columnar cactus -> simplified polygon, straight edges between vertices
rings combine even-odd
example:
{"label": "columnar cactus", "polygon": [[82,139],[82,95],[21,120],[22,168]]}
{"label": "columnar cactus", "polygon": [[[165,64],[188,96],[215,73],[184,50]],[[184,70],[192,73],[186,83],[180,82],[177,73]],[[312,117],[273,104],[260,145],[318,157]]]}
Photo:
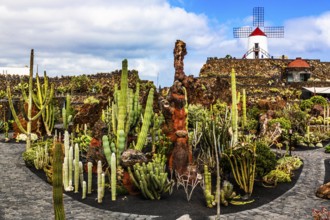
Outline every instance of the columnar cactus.
{"label": "columnar cactus", "polygon": [[72,187],[73,177],[72,175],[73,171],[73,148],[71,145],[69,149],[68,165],[69,169],[68,172],[69,170],[69,176],[68,174],[69,180],[69,185],[70,189]]}
{"label": "columnar cactus", "polygon": [[86,181],[83,181],[82,188],[82,199],[85,199],[86,197]]}
{"label": "columnar cactus", "polygon": [[98,203],[102,203],[103,196],[102,183],[102,164],[100,160],[99,160],[97,164],[97,187],[98,185],[97,193],[97,197]]}
{"label": "columnar cactus", "polygon": [[153,106],[154,90],[152,87],[149,92],[147,101],[146,106],[145,112],[144,114],[142,127],[140,133],[139,132],[137,143],[135,147],[136,150],[142,150],[146,141],[146,140],[151,122],[151,118],[153,114]]}
{"label": "columnar cactus", "polygon": [[237,100],[236,83],[236,78],[235,71],[236,70],[232,69],[231,74],[231,83],[232,101],[232,110],[231,108],[232,114],[232,129],[233,133],[232,140],[232,147],[238,140],[238,128],[237,123],[238,125],[237,108]]}
{"label": "columnar cactus", "polygon": [[73,115],[71,104],[71,97],[68,93],[66,96],[66,100],[65,105],[62,109],[63,128],[66,130],[68,130],[69,123],[71,122],[73,118],[73,117],[72,113]]}
{"label": "columnar cactus", "polygon": [[242,106],[243,115],[242,120],[242,127],[245,128],[247,124],[247,116],[246,101],[246,91],[247,90],[243,89]]}
{"label": "columnar cactus", "polygon": [[93,165],[92,162],[88,162],[87,164],[88,170],[88,185],[87,183],[88,188],[87,193],[90,194],[91,194],[92,190],[92,169]]}
{"label": "columnar cactus", "polygon": [[63,201],[63,197],[62,182],[63,182],[62,177],[62,160],[61,162],[62,154],[62,145],[59,143],[55,143],[53,149],[54,154],[53,159],[53,175],[52,179],[53,189],[53,203],[55,218],[57,220],[61,220],[65,219],[65,214]]}
{"label": "columnar cactus", "polygon": [[111,158],[111,187],[112,201],[115,201],[116,199],[116,190],[117,182],[116,178],[117,174],[116,161],[116,157],[115,153],[112,153]]}
{"label": "columnar cactus", "polygon": [[110,146],[109,139],[107,135],[104,135],[102,138],[102,142],[104,154],[107,160],[109,167],[111,163],[111,151]]}
{"label": "columnar cactus", "polygon": [[74,166],[74,187],[75,193],[78,193],[79,185],[79,177],[80,173],[79,164],[79,147],[77,143],[75,145],[74,155],[75,153]]}

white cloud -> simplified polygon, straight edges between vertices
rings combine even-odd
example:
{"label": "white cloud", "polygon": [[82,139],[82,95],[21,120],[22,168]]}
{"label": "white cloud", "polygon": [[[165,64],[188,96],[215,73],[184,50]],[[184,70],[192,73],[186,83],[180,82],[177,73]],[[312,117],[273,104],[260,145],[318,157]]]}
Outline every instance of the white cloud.
{"label": "white cloud", "polygon": [[299,57],[315,59],[320,59],[324,60],[329,59],[328,52],[330,49],[330,12],[326,12],[318,16],[310,17],[303,17],[287,20],[284,25],[285,27],[285,39],[271,39],[269,43],[270,47],[270,50],[279,55],[283,54],[287,55],[291,58]]}
{"label": "white cloud", "polygon": [[[111,1],[101,0],[93,1],[65,0],[55,1],[28,0],[13,1],[5,0],[0,3],[0,37],[1,43],[0,50],[7,52],[0,54],[0,65],[24,65],[28,64],[29,49],[34,47],[39,68],[47,69],[50,74],[66,74],[91,73],[103,71],[111,71],[115,68],[119,69],[122,59],[127,58],[131,64],[130,68],[135,68],[139,70],[141,77],[155,77],[160,72],[165,71],[169,74],[173,74],[174,70],[172,62],[167,66],[172,58],[173,47],[176,40],[181,39],[185,41],[190,49],[188,53],[210,47],[218,37],[216,32],[211,29],[208,24],[208,18],[204,15],[189,13],[182,8],[172,7],[164,0],[151,0],[135,1],[131,0]],[[118,65],[113,64],[118,61]]]}
{"label": "white cloud", "polygon": [[[69,0],[46,1],[42,0],[2,0],[0,4],[0,51],[0,66],[23,66],[29,63],[29,50],[34,47],[36,56],[35,62],[39,67],[39,71],[46,70],[51,75],[61,75],[103,72],[109,72],[121,68],[121,61],[127,57],[129,64],[129,68],[138,70],[142,79],[152,79],[156,82],[159,73],[159,84],[165,86],[171,84],[174,76],[173,59],[173,48],[176,40],[180,39],[186,42],[188,54],[185,58],[185,73],[198,75],[200,69],[208,57],[223,57],[228,54],[233,56],[240,57],[246,52],[247,39],[232,39],[232,23],[238,24],[237,20],[220,24],[203,14],[196,14],[186,11],[182,8],[173,7],[165,0],[97,0],[93,1]],[[302,56],[322,54],[329,50],[330,44],[330,13],[325,13],[317,17],[298,18],[289,20],[285,23],[285,39],[271,39],[269,43],[270,53],[277,55]],[[251,15],[239,22],[243,25],[251,25]]]}

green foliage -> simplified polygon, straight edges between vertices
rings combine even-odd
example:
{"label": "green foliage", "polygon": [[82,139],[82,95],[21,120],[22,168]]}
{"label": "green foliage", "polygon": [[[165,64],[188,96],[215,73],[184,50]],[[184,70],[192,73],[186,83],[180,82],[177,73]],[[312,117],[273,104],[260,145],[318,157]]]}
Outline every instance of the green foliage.
{"label": "green foliage", "polygon": [[193,128],[197,121],[198,122],[204,123],[202,122],[206,120],[208,114],[208,110],[206,110],[202,105],[196,104],[198,105],[189,105],[188,108],[188,127]]}
{"label": "green foliage", "polygon": [[327,104],[327,101],[324,97],[316,95],[316,96],[311,97],[310,100],[311,102],[312,100],[313,104],[319,104],[323,106]]}
{"label": "green foliage", "polygon": [[314,104],[310,99],[306,99],[306,100],[301,101],[300,106],[301,110],[305,111],[309,111],[313,106]]}
{"label": "green foliage", "polygon": [[256,150],[257,157],[256,164],[256,176],[258,177],[262,177],[264,176],[272,170],[275,169],[277,162],[275,153],[268,147],[266,143],[261,142],[257,142],[256,145],[257,145]]}
{"label": "green foliage", "polygon": [[5,90],[0,90],[0,99],[1,99],[5,98],[7,94]]}
{"label": "green foliage", "polygon": [[257,106],[252,106],[254,107],[248,108],[247,113],[247,118],[251,120],[252,119],[258,120],[259,116],[262,112]]}
{"label": "green foliage", "polygon": [[212,109],[214,114],[217,115],[224,115],[224,114],[226,111],[227,107],[227,103],[225,102],[223,102],[219,99],[217,99],[216,103],[212,105]]}
{"label": "green foliage", "polygon": [[263,177],[263,182],[270,185],[276,186],[278,184],[276,183],[285,182],[291,182],[291,176],[293,175],[292,172],[297,169],[299,169],[302,164],[303,164],[300,158],[295,156],[291,156],[287,157],[284,157],[280,158],[277,162],[276,168]]}
{"label": "green foliage", "polygon": [[272,126],[277,123],[280,123],[282,129],[287,130],[289,130],[291,127],[291,121],[289,119],[282,117],[278,118],[269,120],[268,124],[270,125],[268,126]]}
{"label": "green foliage", "polygon": [[24,160],[26,165],[31,167],[34,166],[34,162],[36,158],[36,152],[35,148],[32,147],[28,149],[24,152],[23,151],[22,157],[23,155],[23,160]]}
{"label": "green foliage", "polygon": [[92,139],[92,137],[90,135],[86,134],[82,134],[78,135],[73,141],[75,145],[77,143],[79,146],[79,150],[83,152],[87,152],[91,141]]}
{"label": "green foliage", "polygon": [[249,131],[253,131],[254,130],[256,131],[258,128],[259,123],[258,121],[254,119],[251,119],[247,121],[246,129]]}
{"label": "green foliage", "polygon": [[325,151],[325,153],[330,153],[330,145],[328,145],[324,147]]}
{"label": "green foliage", "polygon": [[280,93],[280,90],[277,88],[271,88],[268,90],[272,93]]}
{"label": "green foliage", "polygon": [[85,75],[80,75],[78,76],[73,76],[71,79],[70,84],[71,90],[78,92],[87,92],[89,88],[90,83],[90,79]]}
{"label": "green foliage", "polygon": [[93,96],[90,96],[84,100],[84,104],[90,104],[91,105],[96,104],[100,103],[98,102],[100,101]]}

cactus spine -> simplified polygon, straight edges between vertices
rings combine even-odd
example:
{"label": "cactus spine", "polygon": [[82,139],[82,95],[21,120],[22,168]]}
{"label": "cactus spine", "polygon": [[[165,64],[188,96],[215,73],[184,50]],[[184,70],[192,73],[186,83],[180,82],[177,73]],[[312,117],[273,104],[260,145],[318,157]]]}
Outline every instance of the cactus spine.
{"label": "cactus spine", "polygon": [[27,104],[27,114],[24,113],[27,122],[26,129],[24,128],[19,119],[13,104],[10,86],[8,84],[7,89],[7,93],[9,105],[10,108],[14,119],[17,125],[21,132],[27,135],[26,145],[26,149],[29,149],[31,146],[31,129],[32,121],[33,121],[39,118],[44,111],[45,107],[50,103],[51,97],[50,93],[51,92],[47,93],[43,107],[37,114],[32,117],[32,113],[33,97],[32,99],[33,91],[33,77],[34,51],[32,48],[31,52],[30,61],[29,86],[28,89],[28,96],[26,96],[26,95],[23,87],[22,90],[22,94],[24,99]]}
{"label": "cactus spine", "polygon": [[112,153],[111,158],[111,187],[112,201],[115,201],[116,199],[116,185],[117,187],[116,178],[117,173],[116,170],[117,172],[116,163],[116,157],[115,153]]}
{"label": "cactus spine", "polygon": [[236,80],[235,71],[236,70],[232,69],[231,74],[231,82],[232,100],[232,110],[231,108],[232,114],[232,129],[233,133],[232,140],[232,146],[234,146],[236,142],[237,144],[238,138],[238,128],[237,124],[238,120],[237,113],[237,99],[236,84]]}
{"label": "cactus spine", "polygon": [[79,177],[80,173],[79,164],[79,147],[77,143],[75,144],[75,148],[74,155],[75,153],[74,166],[74,187],[75,191],[73,192],[78,193],[79,185]]}
{"label": "cactus spine", "polygon": [[143,119],[143,124],[141,130],[140,134],[139,132],[137,143],[135,147],[136,150],[142,150],[146,141],[146,140],[148,133],[149,128],[151,123],[151,118],[153,114],[153,106],[154,90],[155,89],[151,88],[148,95],[145,111]]}
{"label": "cactus spine", "polygon": [[88,162],[87,166],[88,168],[88,188],[87,193],[90,194],[91,194],[92,190],[92,166],[93,166],[92,162]]}
{"label": "cactus spine", "polygon": [[61,159],[62,155],[62,145],[59,143],[55,143],[53,149],[54,154],[53,161],[53,174],[52,178],[53,190],[53,204],[54,208],[55,220],[61,220],[65,219],[65,214],[63,201],[63,197],[62,182],[63,182],[62,177],[62,163]]}

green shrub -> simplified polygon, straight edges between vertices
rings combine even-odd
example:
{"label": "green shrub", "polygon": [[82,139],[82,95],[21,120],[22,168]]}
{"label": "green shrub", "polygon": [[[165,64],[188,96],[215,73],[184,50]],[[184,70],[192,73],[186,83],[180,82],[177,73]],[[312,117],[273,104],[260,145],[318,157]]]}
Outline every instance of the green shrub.
{"label": "green shrub", "polygon": [[280,123],[282,129],[287,130],[289,130],[291,127],[291,122],[290,120],[283,117],[279,117],[281,118],[272,119],[268,122],[269,126],[272,126],[277,123]]}
{"label": "green shrub", "polygon": [[300,106],[301,110],[306,111],[306,110],[310,110],[313,106],[313,102],[309,99],[301,101]]}
{"label": "green shrub", "polygon": [[325,146],[324,150],[325,148],[325,153],[330,153],[330,145],[329,145]]}
{"label": "green shrub", "polygon": [[246,127],[246,128],[248,131],[257,130],[258,128],[258,126],[259,122],[257,120],[253,119],[249,120],[248,121]]}
{"label": "green shrub", "polygon": [[90,96],[84,100],[84,104],[90,104],[91,105],[96,104],[100,103],[98,102],[100,101],[93,96]]}
{"label": "green shrub", "polygon": [[27,166],[33,167],[34,165],[34,161],[36,158],[36,153],[35,148],[32,147],[28,149],[24,152],[23,151],[22,157],[23,155],[23,160],[24,160]]}
{"label": "green shrub", "polygon": [[324,97],[320,96],[314,96],[309,99],[314,103],[312,104],[318,104],[322,105],[322,106],[327,104],[327,101]]}
{"label": "green shrub", "polygon": [[257,156],[256,167],[256,176],[261,178],[262,177],[264,176],[272,170],[275,169],[277,162],[275,153],[268,147],[266,143],[261,142],[257,142],[256,152]]}

